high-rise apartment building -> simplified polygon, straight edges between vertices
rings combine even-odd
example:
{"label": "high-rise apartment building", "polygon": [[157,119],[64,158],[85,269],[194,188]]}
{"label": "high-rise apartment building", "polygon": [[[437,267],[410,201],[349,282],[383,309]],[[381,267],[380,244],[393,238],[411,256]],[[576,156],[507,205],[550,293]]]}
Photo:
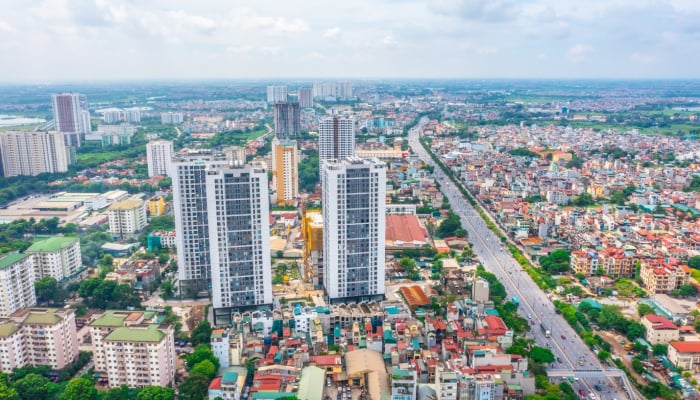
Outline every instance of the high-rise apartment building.
{"label": "high-rise apartment building", "polygon": [[110,387],[117,387],[125,385],[131,388],[150,386],[169,386],[173,384],[175,375],[175,359],[174,330],[171,325],[157,323],[155,312],[109,310],[90,324],[90,332],[93,348],[93,357],[95,364],[95,371],[106,374]]}
{"label": "high-rise apartment building", "polygon": [[298,88],[298,100],[300,108],[313,108],[313,92],[312,88]]}
{"label": "high-rise apartment building", "polygon": [[91,124],[87,101],[85,96],[77,93],[52,94],[52,100],[54,119],[57,131],[64,133],[66,138],[66,144],[75,147],[80,147],[83,135],[91,131]]}
{"label": "high-rise apartment building", "polygon": [[195,291],[207,290],[211,281],[211,268],[206,181],[206,167],[214,168],[218,166],[225,166],[229,163],[224,153],[207,150],[191,150],[184,154],[178,154],[173,157],[170,171],[172,179],[173,197],[173,210],[177,235],[177,243],[178,271],[181,293],[187,295],[189,291]]}
{"label": "high-rise apartment building", "polygon": [[331,303],[336,302],[377,299],[383,298],[385,290],[385,245],[386,165],[376,159],[363,159],[349,157],[335,162],[326,162],[322,163],[323,209],[323,247],[325,268],[324,283],[326,293]]}
{"label": "high-rise apartment building", "polygon": [[36,304],[36,298],[34,286],[35,278],[33,263],[33,259],[29,254],[14,253],[10,253],[0,257],[0,318],[7,318],[19,309],[30,307]]}
{"label": "high-rise apartment building", "polygon": [[79,278],[86,270],[82,262],[80,243],[78,236],[57,236],[36,242],[26,250],[26,253],[32,255],[33,259],[35,280],[38,280],[49,275],[61,283]]}
{"label": "high-rise apartment building", "polygon": [[42,173],[66,172],[70,163],[68,151],[64,141],[64,136],[61,132],[29,131],[5,131],[0,133],[0,155],[2,162],[3,173],[5,177],[25,175],[35,176]]}
{"label": "high-rise apartment building", "polygon": [[305,211],[302,220],[302,228],[304,243],[304,279],[312,282],[315,288],[320,288],[324,283],[323,240],[323,217],[320,211]]}
{"label": "high-rise apartment building", "polygon": [[160,175],[163,176],[169,176],[170,170],[170,166],[173,154],[173,145],[172,141],[162,140],[157,140],[148,142],[146,147],[147,153],[148,175],[151,177]]}
{"label": "high-rise apartment building", "polygon": [[165,113],[161,113],[161,123],[164,124],[179,124],[183,123],[184,119],[184,115],[182,113],[172,112],[169,112]]}
{"label": "high-rise apartment building", "polygon": [[243,165],[237,162],[232,165],[207,168],[206,180],[209,236],[212,269],[211,280],[215,325],[225,325],[230,323],[232,314],[242,309],[249,309],[272,304],[271,263],[269,228],[269,209],[267,172],[262,164]]}
{"label": "high-rise apartment building", "polygon": [[137,123],[141,122],[141,110],[138,108],[129,108],[131,109],[126,109],[123,111],[124,115],[124,118],[125,122],[130,123]]}
{"label": "high-rise apartment building", "polygon": [[301,129],[300,116],[300,104],[297,102],[280,102],[274,104],[274,110],[273,114],[275,135],[280,138],[289,138],[299,135]]}
{"label": "high-rise apartment building", "polygon": [[145,201],[132,198],[111,205],[108,209],[108,213],[110,232],[114,238],[127,238],[132,237],[146,227],[147,223],[147,205]]}
{"label": "high-rise apartment building", "polygon": [[321,163],[326,160],[331,161],[337,161],[347,157],[354,156],[354,125],[352,119],[338,116],[334,116],[320,121],[319,126],[319,159]]}
{"label": "high-rise apartment building", "polygon": [[313,98],[317,98],[333,100],[347,100],[353,98],[353,90],[352,83],[347,81],[342,82],[335,82],[313,83]]}
{"label": "high-rise apartment building", "polygon": [[292,204],[298,196],[298,165],[299,161],[297,145],[297,141],[279,140],[275,138],[272,143],[272,150],[273,158],[272,162],[273,168],[273,182],[276,190],[277,200],[277,204],[281,205],[288,204]]}
{"label": "high-rise apartment building", "polygon": [[79,351],[76,328],[74,309],[28,308],[17,312],[7,321],[0,323],[0,371],[7,373],[12,372],[12,369],[27,366],[48,366],[54,370],[59,370],[73,362],[77,358]]}
{"label": "high-rise apartment building", "polygon": [[288,98],[287,85],[280,85],[278,86],[267,86],[267,102],[272,104],[280,102],[287,102]]}

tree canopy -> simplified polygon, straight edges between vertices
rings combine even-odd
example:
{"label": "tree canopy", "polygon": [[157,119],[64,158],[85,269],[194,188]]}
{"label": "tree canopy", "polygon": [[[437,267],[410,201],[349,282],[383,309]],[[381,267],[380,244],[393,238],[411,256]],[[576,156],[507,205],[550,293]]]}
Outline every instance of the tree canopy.
{"label": "tree canopy", "polygon": [[548,274],[552,275],[557,274],[568,271],[570,267],[570,252],[560,249],[554,251],[548,255],[539,257],[539,262],[541,266]]}

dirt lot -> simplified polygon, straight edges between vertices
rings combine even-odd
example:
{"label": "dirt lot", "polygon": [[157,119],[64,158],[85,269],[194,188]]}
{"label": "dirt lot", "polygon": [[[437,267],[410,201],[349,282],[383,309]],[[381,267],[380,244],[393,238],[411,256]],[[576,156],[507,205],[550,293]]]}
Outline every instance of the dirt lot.
{"label": "dirt lot", "polygon": [[[621,360],[625,366],[630,372],[633,377],[639,382],[645,382],[643,378],[632,369],[631,362],[631,356],[627,354],[628,351],[624,349],[624,345],[620,345],[620,340],[624,338],[620,335],[613,332],[603,331],[594,331],[599,335],[606,341],[611,345],[612,350],[612,354]],[[625,339],[626,343],[628,341]]]}
{"label": "dirt lot", "polygon": [[189,314],[189,318],[185,321],[188,327],[188,331],[192,331],[197,325],[201,321],[206,318],[205,312],[206,310],[206,305],[195,305],[192,306]]}

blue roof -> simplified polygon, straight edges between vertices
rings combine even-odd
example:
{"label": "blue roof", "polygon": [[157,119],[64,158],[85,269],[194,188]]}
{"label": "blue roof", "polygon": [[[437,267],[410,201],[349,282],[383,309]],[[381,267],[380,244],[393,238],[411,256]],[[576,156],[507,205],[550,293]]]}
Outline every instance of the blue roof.
{"label": "blue roof", "polygon": [[222,383],[235,383],[238,379],[238,373],[236,372],[227,372],[223,374],[222,379]]}

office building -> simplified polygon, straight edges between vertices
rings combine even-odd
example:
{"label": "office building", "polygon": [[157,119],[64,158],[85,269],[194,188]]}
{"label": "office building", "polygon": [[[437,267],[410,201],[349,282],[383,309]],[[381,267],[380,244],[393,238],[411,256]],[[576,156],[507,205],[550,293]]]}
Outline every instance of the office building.
{"label": "office building", "polygon": [[298,100],[300,108],[304,109],[313,107],[313,92],[312,88],[298,88]]}
{"label": "office building", "polygon": [[232,146],[223,149],[224,152],[229,163],[236,162],[246,164],[246,156],[245,147],[237,146]]}
{"label": "office building", "polygon": [[77,93],[64,93],[60,94],[53,94],[52,98],[53,112],[56,130],[63,133],[66,140],[66,144],[75,147],[80,147],[83,135],[91,131],[91,124],[87,101],[85,96]]}
{"label": "office building", "polygon": [[297,102],[279,102],[274,104],[274,110],[273,114],[275,135],[280,138],[289,138],[299,135],[301,129],[300,116],[300,104]]}
{"label": "office building", "polygon": [[120,239],[132,237],[146,227],[147,223],[147,203],[141,200],[132,198],[111,205],[108,209],[109,225],[112,236]]}
{"label": "office building", "polygon": [[347,157],[354,156],[354,127],[352,119],[338,116],[334,116],[320,121],[319,126],[319,159],[321,163],[326,160],[331,161],[337,161]]}
{"label": "office building", "polygon": [[28,175],[33,176],[43,173],[67,172],[70,162],[68,150],[65,144],[63,134],[59,132],[33,131],[5,131],[0,133],[0,156],[2,160],[3,173],[5,177]]}
{"label": "office building", "polygon": [[25,251],[33,257],[35,281],[47,276],[53,277],[57,281],[63,283],[81,278],[87,271],[82,262],[80,242],[77,236],[57,236],[36,242]]}
{"label": "office building", "polygon": [[224,166],[229,163],[224,153],[207,150],[191,150],[183,154],[175,155],[171,163],[171,171],[173,194],[173,211],[177,236],[177,246],[178,272],[181,294],[186,295],[208,289],[211,281],[211,264],[209,246],[209,236],[206,179],[206,169],[208,165],[214,168],[218,166]]}
{"label": "office building", "polygon": [[161,123],[164,124],[180,124],[184,122],[184,116],[182,113],[172,112],[168,112],[166,113],[161,113]]}
{"label": "office building", "polygon": [[237,162],[232,165],[207,168],[206,183],[206,193],[209,223],[209,238],[211,257],[211,280],[215,325],[228,325],[232,320],[232,314],[242,309],[249,309],[272,304],[271,264],[269,224],[269,209],[267,172],[262,164],[243,165]]}
{"label": "office building", "polygon": [[33,259],[30,255],[18,253],[11,253],[0,256],[0,318],[7,318],[15,312],[23,308],[34,306],[36,303],[36,299],[34,286],[35,278]]}
{"label": "office building", "polygon": [[149,177],[158,176],[169,176],[169,171],[172,158],[174,152],[173,149],[173,145],[172,141],[160,140],[150,141],[146,147],[147,153],[148,173]]}
{"label": "office building", "polygon": [[324,230],[323,245],[325,268],[324,280],[326,293],[331,302],[378,299],[382,299],[384,294],[385,272],[385,226],[386,188],[386,165],[378,160],[349,157],[336,162],[326,162],[322,165],[323,205],[323,216]]}
{"label": "office building", "polygon": [[287,102],[288,99],[287,86],[283,85],[278,86],[267,86],[267,102],[272,104],[280,102]]}
{"label": "office building", "polygon": [[273,157],[272,161],[273,169],[273,184],[276,190],[277,202],[278,205],[293,204],[298,196],[298,172],[299,154],[296,141],[280,140],[275,138],[272,143],[272,149]]}
{"label": "office building", "polygon": [[47,366],[54,370],[62,369],[77,359],[79,351],[75,320],[75,314],[73,309],[36,308],[26,308],[16,313],[9,319],[0,323],[0,371],[10,373],[15,368],[20,368],[26,366]]}
{"label": "office building", "polygon": [[109,310],[90,324],[90,332],[93,348],[93,357],[95,365],[95,372],[103,374],[108,380],[110,388],[125,385],[131,388],[150,386],[171,386],[174,381],[175,373],[174,328],[170,325],[157,323],[155,312]]}

